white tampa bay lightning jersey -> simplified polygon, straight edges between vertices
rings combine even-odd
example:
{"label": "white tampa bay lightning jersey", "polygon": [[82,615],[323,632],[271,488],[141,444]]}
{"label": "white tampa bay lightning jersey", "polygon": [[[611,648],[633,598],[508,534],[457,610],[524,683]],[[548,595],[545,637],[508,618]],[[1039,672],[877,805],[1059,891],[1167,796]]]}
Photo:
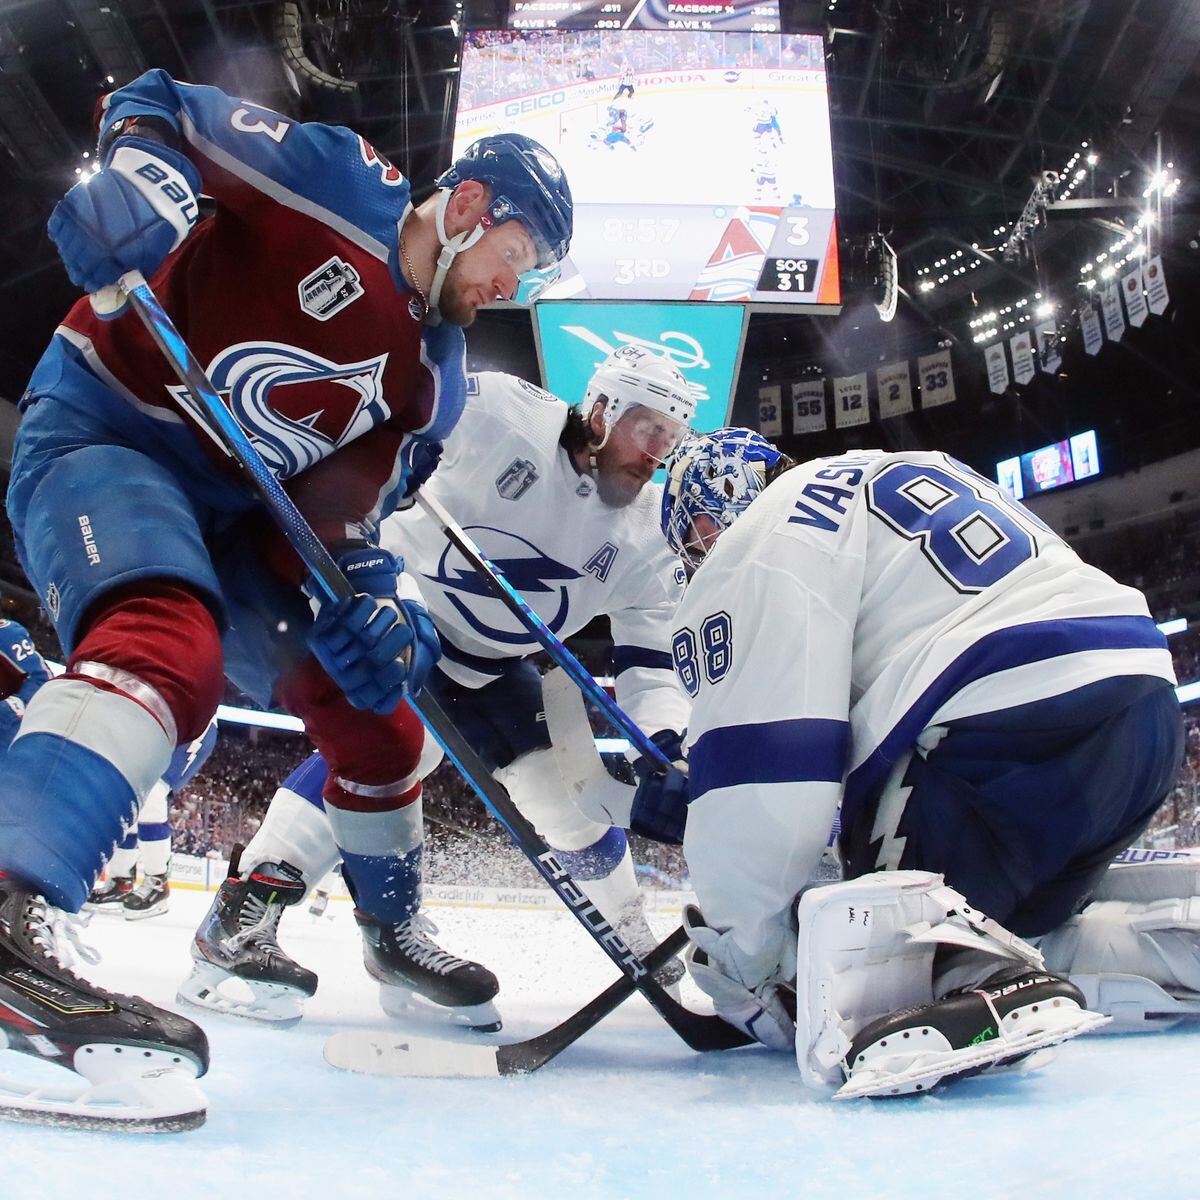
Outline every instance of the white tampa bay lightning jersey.
{"label": "white tampa bay lightning jersey", "polygon": [[847,806],[879,793],[893,765],[933,726],[1058,695],[1116,675],[1145,675],[1175,682],[1170,655],[1141,595],[1082,562],[1057,535],[995,485],[943,453],[864,451],[802,464],[778,478],[719,541],[693,578],[677,614],[672,649],[679,677],[694,701],[689,729],[691,801],[684,849],[709,924],[733,929],[744,950],[765,942],[820,858],[839,801]]}
{"label": "white tampa bay lightning jersey", "polygon": [[[565,639],[602,613],[611,618],[617,701],[646,732],[686,727],[689,705],[675,679],[670,656],[671,623],[683,590],[684,576],[659,527],[660,486],[649,482],[629,506],[617,509],[601,502],[591,478],[579,475],[558,440],[567,419],[567,404],[523,380],[501,373],[485,373],[469,377],[465,415],[446,442],[441,464],[423,487],[437,499],[557,636]],[[390,517],[382,526],[381,544],[403,557],[434,619],[443,644],[442,671],[461,684],[478,688],[500,675],[506,661],[541,649],[533,635],[493,596],[431,518],[418,506]]]}

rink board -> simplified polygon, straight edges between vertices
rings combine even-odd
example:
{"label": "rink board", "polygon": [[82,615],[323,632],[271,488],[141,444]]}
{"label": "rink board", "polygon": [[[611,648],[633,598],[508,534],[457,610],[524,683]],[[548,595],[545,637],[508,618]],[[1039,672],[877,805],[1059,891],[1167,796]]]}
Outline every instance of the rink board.
{"label": "rink board", "polygon": [[[442,883],[426,880],[423,886],[423,903],[433,907],[524,910],[554,910],[561,908],[562,902],[548,887],[503,887]],[[228,860],[173,854],[170,867],[171,890],[215,892],[228,875]],[[686,904],[696,903],[692,891],[642,887],[647,910],[678,915]],[[332,874],[320,883],[332,899],[349,901],[349,894],[340,874]]]}

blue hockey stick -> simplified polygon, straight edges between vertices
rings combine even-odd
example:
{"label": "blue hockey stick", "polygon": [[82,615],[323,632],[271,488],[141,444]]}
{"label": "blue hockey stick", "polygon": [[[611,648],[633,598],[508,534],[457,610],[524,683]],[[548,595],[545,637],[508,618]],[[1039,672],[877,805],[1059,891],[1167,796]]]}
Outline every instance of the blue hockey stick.
{"label": "blue hockey stick", "polygon": [[[631,951],[519,810],[434,699],[428,694],[406,699],[487,808],[503,824],[521,850],[600,947],[680,1037],[694,1050],[728,1049],[747,1044],[748,1037],[719,1018],[697,1014],[682,1006],[651,976],[644,962]],[[141,274],[135,271],[122,276],[118,284],[93,299],[98,311],[116,312],[127,299],[191,397],[196,417],[245,471],[256,493],[327,598],[336,602],[355,594],[337,564],[274,476],[224,402]]]}
{"label": "blue hockey stick", "polygon": [[551,658],[563,669],[590,700],[624,733],[639,752],[665,770],[673,765],[664,753],[616,703],[548,626],[542,620],[436,499],[418,491],[416,501],[435,521],[493,593],[534,636]]}

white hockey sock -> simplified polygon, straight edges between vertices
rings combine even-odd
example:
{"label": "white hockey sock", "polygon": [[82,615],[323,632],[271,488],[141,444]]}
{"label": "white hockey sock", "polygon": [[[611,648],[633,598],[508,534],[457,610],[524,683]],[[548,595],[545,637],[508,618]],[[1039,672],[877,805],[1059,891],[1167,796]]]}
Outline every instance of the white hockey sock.
{"label": "white hockey sock", "polygon": [[116,848],[107,864],[107,875],[108,879],[119,878],[132,878],[136,872],[139,856],[139,847],[128,849]]}
{"label": "white hockey sock", "polygon": [[636,906],[640,910],[641,896],[630,851],[627,847],[625,853],[611,874],[598,878],[577,880],[600,911],[615,925]]}
{"label": "white hockey sock", "polygon": [[306,883],[310,887],[324,876],[341,858],[326,814],[294,791],[281,787],[275,793],[259,828],[243,852],[241,862],[243,877],[263,862],[285,862],[300,870]]}
{"label": "white hockey sock", "polygon": [[141,807],[138,819],[138,837],[143,875],[165,875],[168,871],[171,848],[171,839],[168,817],[171,792],[166,782],[160,779],[151,789]]}

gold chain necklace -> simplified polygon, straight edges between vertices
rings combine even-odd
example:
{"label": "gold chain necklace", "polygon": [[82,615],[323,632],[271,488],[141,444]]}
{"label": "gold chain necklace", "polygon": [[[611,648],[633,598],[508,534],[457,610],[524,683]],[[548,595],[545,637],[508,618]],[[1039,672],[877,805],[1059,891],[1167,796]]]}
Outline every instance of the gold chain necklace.
{"label": "gold chain necklace", "polygon": [[418,280],[417,273],[405,247],[404,234],[402,229],[399,239],[399,247],[402,259],[410,277],[410,281],[418,294],[427,312],[429,308],[428,299]]}

